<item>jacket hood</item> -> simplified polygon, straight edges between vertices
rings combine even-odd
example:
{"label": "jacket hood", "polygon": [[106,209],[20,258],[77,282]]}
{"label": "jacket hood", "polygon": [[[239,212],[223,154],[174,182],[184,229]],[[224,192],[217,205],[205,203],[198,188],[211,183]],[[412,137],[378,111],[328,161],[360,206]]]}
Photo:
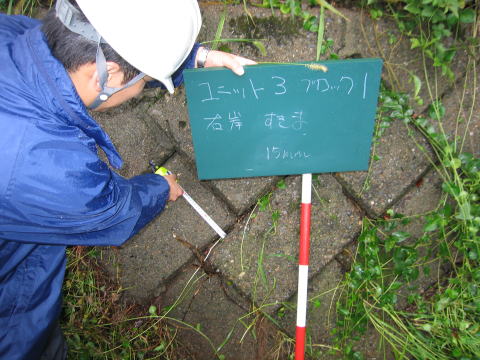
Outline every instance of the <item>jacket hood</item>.
{"label": "jacket hood", "polygon": [[[51,114],[45,114],[45,118],[62,121],[67,125],[76,126],[89,137],[95,140],[96,144],[101,147],[107,156],[110,163],[114,168],[120,168],[123,162],[120,155],[108,135],[90,115],[78,94],[67,72],[63,66],[51,53],[39,24],[18,37],[13,46],[12,53],[12,60],[17,68],[19,77],[12,86],[24,88],[21,90],[32,94],[33,101],[29,104],[34,112],[41,113],[49,112]],[[40,96],[43,100],[38,102],[33,99]]]}

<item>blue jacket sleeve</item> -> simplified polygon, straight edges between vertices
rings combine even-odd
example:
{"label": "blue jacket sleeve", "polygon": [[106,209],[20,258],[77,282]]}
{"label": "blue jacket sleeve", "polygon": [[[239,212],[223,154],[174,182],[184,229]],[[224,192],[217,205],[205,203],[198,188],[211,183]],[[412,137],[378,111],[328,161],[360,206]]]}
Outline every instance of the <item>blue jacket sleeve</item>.
{"label": "blue jacket sleeve", "polygon": [[38,135],[32,144],[24,143],[24,150],[11,177],[9,188],[0,206],[0,239],[32,243],[63,245],[120,245],[137,232],[163,210],[169,195],[169,185],[163,177],[153,174],[140,175],[130,179],[126,179],[112,171],[97,156],[95,146],[85,146],[85,142],[52,137],[50,134],[44,141],[38,141]]}
{"label": "blue jacket sleeve", "polygon": [[[183,70],[186,69],[195,67],[195,60],[198,49],[201,45],[199,43],[195,43],[193,48],[186,60],[182,64],[175,72],[172,76],[172,78],[175,88],[182,84],[184,80],[183,75]],[[165,86],[159,81],[151,81],[146,84],[146,88],[154,88],[159,87],[165,90]]]}

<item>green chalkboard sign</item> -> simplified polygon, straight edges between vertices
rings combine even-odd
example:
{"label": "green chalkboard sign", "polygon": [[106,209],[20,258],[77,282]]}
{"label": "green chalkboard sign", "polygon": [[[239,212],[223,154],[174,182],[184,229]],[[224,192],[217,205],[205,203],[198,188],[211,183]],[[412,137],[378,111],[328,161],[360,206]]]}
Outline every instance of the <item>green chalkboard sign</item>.
{"label": "green chalkboard sign", "polygon": [[301,64],[283,64],[246,66],[244,76],[238,76],[223,68],[193,69],[184,71],[187,100],[198,174],[199,179],[210,179],[366,170],[368,166],[382,65],[382,59],[354,59]]}

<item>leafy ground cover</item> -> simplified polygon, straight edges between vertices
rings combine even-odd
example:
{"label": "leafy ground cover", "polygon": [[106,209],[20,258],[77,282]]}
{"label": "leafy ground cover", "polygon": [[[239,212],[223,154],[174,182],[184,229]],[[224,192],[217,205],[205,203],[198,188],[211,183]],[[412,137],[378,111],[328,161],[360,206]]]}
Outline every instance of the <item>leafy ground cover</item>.
{"label": "leafy ground cover", "polygon": [[[392,351],[396,359],[478,359],[480,352],[480,295],[478,291],[480,276],[478,265],[480,210],[478,199],[480,195],[480,160],[469,153],[462,152],[463,137],[452,138],[442,131],[442,117],[445,110],[439,101],[434,102],[428,112],[429,117],[417,116],[408,105],[408,96],[384,91],[381,98],[380,114],[397,117],[403,116],[404,123],[418,127],[431,142],[437,158],[432,160],[432,165],[441,178],[443,195],[437,208],[425,214],[406,216],[389,210],[382,219],[364,219],[363,229],[358,241],[358,251],[351,270],[341,285],[343,296],[337,304],[338,323],[335,330],[336,344],[347,359],[362,359],[362,353],[355,351],[354,344],[372,325],[381,336],[387,351]],[[405,230],[413,219],[423,223],[421,234],[414,235]],[[421,273],[433,279],[428,288],[422,289],[415,284]],[[406,305],[400,301],[400,297],[406,300]],[[475,66],[470,70],[476,72]]]}
{"label": "leafy ground cover", "polygon": [[[414,216],[405,216],[389,210],[382,219],[364,219],[363,229],[358,241],[358,249],[352,268],[341,285],[342,297],[337,304],[338,323],[334,331],[337,347],[347,359],[360,359],[364,356],[355,349],[355,341],[365,334],[367,328],[372,327],[380,334],[386,354],[392,352],[395,359],[478,359],[480,352],[480,304],[478,263],[480,212],[480,160],[471,153],[464,151],[475,100],[464,104],[465,94],[470,91],[476,100],[478,44],[476,31],[478,3],[454,1],[406,1],[382,4],[369,0],[371,16],[383,16],[385,11],[396,20],[400,30],[408,36],[413,48],[418,48],[424,59],[425,74],[429,59],[438,70],[437,78],[428,78],[424,84],[418,83],[415,94],[401,94],[386,88],[381,91],[377,128],[380,133],[394,121],[403,121],[407,127],[415,127],[426,137],[434,151],[434,157],[429,157],[432,167],[442,181],[442,196],[437,208],[427,213]],[[457,82],[450,67],[455,53],[462,48],[468,50],[465,81],[458,86],[462,94],[459,112],[452,131],[447,131],[444,123],[446,110],[436,92],[435,83],[449,79]],[[416,114],[411,105],[421,86],[428,88],[430,106],[425,114]],[[415,281],[423,274],[434,280],[427,289],[419,288]],[[408,233],[409,223],[414,220],[423,223],[421,234]],[[400,9],[396,3],[407,5]],[[442,270],[433,273],[434,268]],[[464,24],[474,24],[471,28]]]}

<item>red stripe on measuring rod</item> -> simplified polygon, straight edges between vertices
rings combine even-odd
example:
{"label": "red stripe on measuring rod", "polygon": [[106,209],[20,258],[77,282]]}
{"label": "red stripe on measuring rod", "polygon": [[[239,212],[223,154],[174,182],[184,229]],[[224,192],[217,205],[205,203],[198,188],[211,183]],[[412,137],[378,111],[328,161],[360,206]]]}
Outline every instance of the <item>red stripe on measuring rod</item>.
{"label": "red stripe on measuring rod", "polygon": [[300,229],[299,264],[298,290],[297,295],[297,313],[295,355],[295,360],[304,360],[306,328],[306,322],[308,283],[308,267],[309,259],[310,237],[311,194],[311,184],[312,174],[302,174],[302,195],[301,208]]}
{"label": "red stripe on measuring rod", "polygon": [[300,240],[299,261],[299,265],[308,265],[309,263],[310,234],[310,227],[311,207],[311,203],[302,203],[301,206],[300,232]]}
{"label": "red stripe on measuring rod", "polygon": [[306,327],[298,327],[297,325],[296,330],[296,334],[295,355],[295,360],[304,360],[305,346],[306,331]]}

